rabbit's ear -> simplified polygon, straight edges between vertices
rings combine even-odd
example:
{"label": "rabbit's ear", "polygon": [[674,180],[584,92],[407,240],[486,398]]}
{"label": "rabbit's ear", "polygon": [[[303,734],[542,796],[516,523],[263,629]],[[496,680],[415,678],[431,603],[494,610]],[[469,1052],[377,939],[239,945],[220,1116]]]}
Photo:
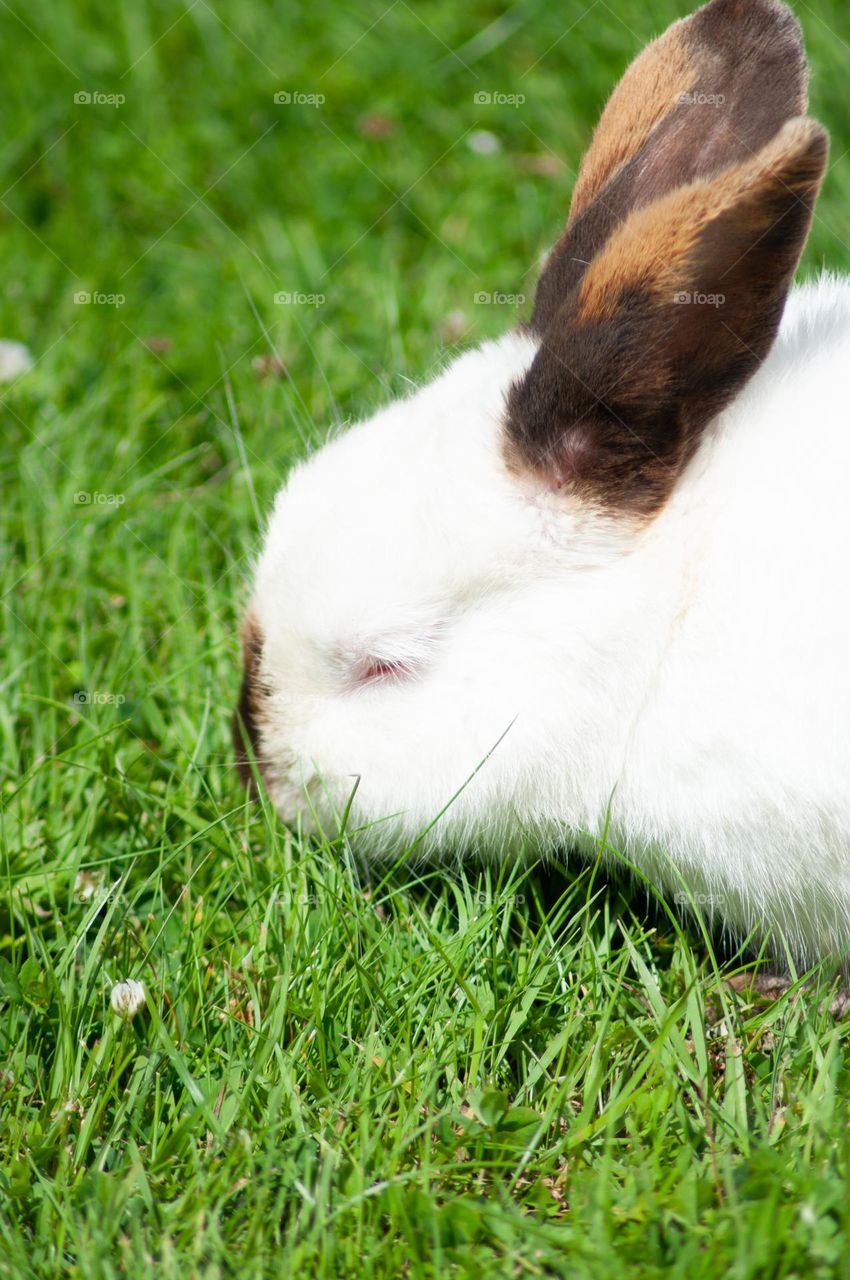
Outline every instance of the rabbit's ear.
{"label": "rabbit's ear", "polygon": [[541,332],[614,230],[630,213],[679,186],[711,176],[757,153],[788,119],[806,114],[808,71],[799,23],[785,5],[775,0],[713,0],[689,18],[676,23],[646,49],[628,69],[603,112],[575,184],[568,226],[550,255],[538,284],[531,327]]}
{"label": "rabbit's ear", "polygon": [[708,422],[739,391],[768,353],[780,322],[788,289],[804,245],[827,160],[828,136],[818,123],[806,118],[789,121],[758,154],[711,179],[689,184],[634,212],[608,240],[546,330],[528,373],[509,392],[507,414],[508,457],[512,467],[612,512],[652,515],[664,503]]}

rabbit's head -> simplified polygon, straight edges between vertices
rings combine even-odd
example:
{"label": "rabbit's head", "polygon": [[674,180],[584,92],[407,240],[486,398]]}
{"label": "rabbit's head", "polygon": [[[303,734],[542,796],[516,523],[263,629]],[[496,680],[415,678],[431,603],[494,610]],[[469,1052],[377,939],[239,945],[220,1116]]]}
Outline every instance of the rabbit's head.
{"label": "rabbit's head", "polygon": [[569,221],[543,269],[530,322],[501,339],[462,355],[434,381],[333,441],[293,471],[277,499],[257,569],[243,637],[245,672],[235,737],[247,777],[256,769],[284,819],[303,812],[333,827],[343,820],[373,847],[391,847],[428,829],[483,845],[517,828],[559,830],[590,824],[611,792],[619,738],[639,697],[653,636],[646,624],[675,561],[675,549],[659,550],[657,532],[710,423],[756,371],[774,340],[825,168],[828,144],[822,127],[805,117],[807,71],[798,24],[777,0],[715,0],[650,45],[631,66],[605,109],[575,185]]}

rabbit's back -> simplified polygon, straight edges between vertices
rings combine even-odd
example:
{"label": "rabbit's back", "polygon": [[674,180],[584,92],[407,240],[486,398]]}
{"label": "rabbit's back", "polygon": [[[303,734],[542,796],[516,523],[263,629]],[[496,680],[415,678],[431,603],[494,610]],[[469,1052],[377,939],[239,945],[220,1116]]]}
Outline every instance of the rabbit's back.
{"label": "rabbit's back", "polygon": [[792,293],[776,346],[756,377],[718,421],[666,518],[667,533],[683,547],[681,595],[650,699],[633,735],[621,799],[631,814],[628,833],[665,846],[713,907],[747,927],[781,911],[785,929],[804,949],[821,950],[831,929],[850,939],[850,391],[850,284],[827,278]]}

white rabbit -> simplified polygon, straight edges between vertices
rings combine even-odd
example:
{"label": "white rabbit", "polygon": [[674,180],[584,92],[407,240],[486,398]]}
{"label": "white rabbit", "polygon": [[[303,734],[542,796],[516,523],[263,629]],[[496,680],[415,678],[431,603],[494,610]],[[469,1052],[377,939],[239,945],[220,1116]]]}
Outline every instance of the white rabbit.
{"label": "white rabbit", "polygon": [[269,794],[285,821],[305,812],[335,834],[344,815],[352,845],[369,857],[471,852],[510,857],[528,850],[593,849],[601,834],[665,892],[687,896],[739,936],[753,932],[805,958],[850,957],[850,430],[847,383],[850,360],[850,286],[830,279],[795,290],[782,317],[827,162],[827,134],[805,115],[807,71],[798,23],[777,0],[714,0],[650,45],[628,71],[606,108],[576,183],[569,223],[543,270],[529,323],[462,356],[434,381],[333,441],[293,471],[278,497],[259,561],[244,634],[245,676],[236,732],[245,774],[248,737]]}

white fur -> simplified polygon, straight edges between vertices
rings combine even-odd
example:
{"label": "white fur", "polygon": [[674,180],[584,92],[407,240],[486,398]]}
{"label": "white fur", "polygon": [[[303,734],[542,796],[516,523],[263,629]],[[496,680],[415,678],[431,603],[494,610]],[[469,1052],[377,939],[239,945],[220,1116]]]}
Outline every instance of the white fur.
{"label": "white fur", "polygon": [[[330,444],[294,471],[278,498],[257,572],[252,608],[264,635],[263,674],[273,688],[262,745],[272,796],[285,820],[307,807],[333,828],[359,779],[348,827],[355,845],[376,856],[397,856],[442,814],[417,851],[476,850],[513,857],[525,846],[560,849],[608,833],[608,840],[665,890],[689,894],[738,933],[774,931],[800,955],[847,954],[850,947],[850,606],[848,602],[850,434],[846,384],[850,352],[850,285],[828,278],[792,292],[779,337],[767,361],[733,405],[715,421],[663,514],[643,530],[605,521],[559,495],[531,491],[508,473],[500,451],[504,394],[535,354],[532,340],[516,333],[462,356],[436,380]],[[367,657],[403,660],[417,668],[413,676],[357,687],[353,674]]]}

